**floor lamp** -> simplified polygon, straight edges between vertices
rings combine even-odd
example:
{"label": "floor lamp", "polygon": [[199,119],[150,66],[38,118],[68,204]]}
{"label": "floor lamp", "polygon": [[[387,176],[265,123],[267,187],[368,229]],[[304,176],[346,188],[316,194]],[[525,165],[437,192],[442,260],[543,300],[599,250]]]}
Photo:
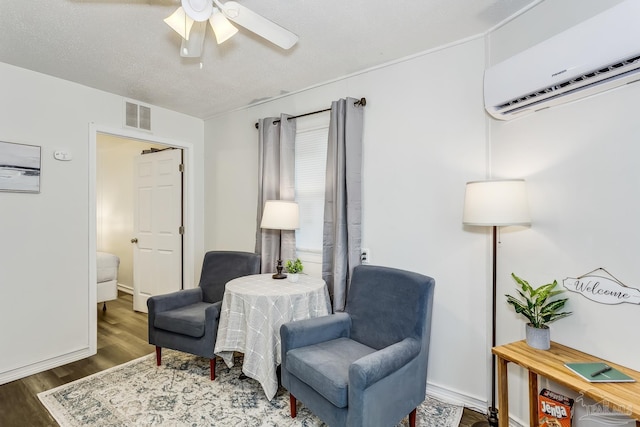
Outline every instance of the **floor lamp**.
{"label": "floor lamp", "polygon": [[[468,182],[466,186],[463,217],[463,224],[473,226],[492,227],[492,347],[496,347],[496,324],[497,234],[499,226],[518,225],[528,225],[531,221],[528,208],[525,180],[511,179],[509,180],[492,180]],[[495,355],[491,352],[491,374],[492,388],[491,405],[488,409],[487,421],[483,421],[473,424],[474,427],[487,426],[498,426],[498,411],[496,407],[496,376]],[[508,417],[507,413],[502,415]]]}
{"label": "floor lamp", "polygon": [[271,277],[274,279],[283,279],[288,276],[282,272],[283,269],[281,252],[282,248],[282,230],[294,230],[299,228],[299,208],[297,203],[293,201],[275,200],[266,200],[264,208],[261,223],[261,228],[268,229],[280,230],[279,243],[279,251],[276,269],[276,273]]}

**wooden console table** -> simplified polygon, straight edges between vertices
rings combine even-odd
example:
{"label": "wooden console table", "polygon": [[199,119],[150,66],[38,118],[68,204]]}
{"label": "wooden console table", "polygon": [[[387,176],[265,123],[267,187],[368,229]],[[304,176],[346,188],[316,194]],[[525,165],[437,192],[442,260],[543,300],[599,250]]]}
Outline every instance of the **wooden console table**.
{"label": "wooden console table", "polygon": [[[528,370],[529,376],[529,413],[531,426],[538,426],[538,375],[545,377],[557,383],[579,392],[597,402],[607,402],[630,412],[630,417],[636,419],[636,427],[640,427],[640,372],[601,359],[568,347],[552,342],[550,350],[537,350],[527,345],[524,340],[496,347],[491,350],[497,356],[498,370],[498,387],[499,427],[509,427],[507,365],[512,362]],[[623,372],[637,381],[632,383],[591,383],[584,380],[563,365],[567,362],[593,362],[605,362],[609,365]]]}

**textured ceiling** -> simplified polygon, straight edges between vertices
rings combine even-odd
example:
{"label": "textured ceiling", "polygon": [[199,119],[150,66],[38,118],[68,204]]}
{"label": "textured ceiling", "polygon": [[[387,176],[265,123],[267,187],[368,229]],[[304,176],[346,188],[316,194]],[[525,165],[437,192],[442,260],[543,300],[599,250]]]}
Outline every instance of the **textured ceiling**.
{"label": "textured ceiling", "polygon": [[163,22],[181,3],[177,0],[0,0],[0,26],[2,33],[0,44],[0,61],[197,117],[206,118],[262,100],[302,89],[387,62],[482,33],[541,0],[397,0],[384,2],[377,0],[239,0],[243,5],[297,34],[300,42],[289,50],[283,50],[240,27],[238,35],[218,46],[209,27],[201,60],[179,57],[180,37]]}

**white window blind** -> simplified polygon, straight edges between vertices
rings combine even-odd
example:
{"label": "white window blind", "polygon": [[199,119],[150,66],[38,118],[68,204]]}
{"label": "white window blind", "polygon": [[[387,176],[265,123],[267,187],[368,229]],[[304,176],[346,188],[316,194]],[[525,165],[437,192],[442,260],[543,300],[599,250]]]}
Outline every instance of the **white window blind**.
{"label": "white window blind", "polygon": [[320,119],[316,118],[314,127],[306,126],[302,120],[298,121],[295,144],[295,184],[296,200],[299,204],[300,218],[300,227],[296,232],[297,250],[301,251],[321,253],[322,249],[322,243],[324,208],[325,179],[329,117]]}

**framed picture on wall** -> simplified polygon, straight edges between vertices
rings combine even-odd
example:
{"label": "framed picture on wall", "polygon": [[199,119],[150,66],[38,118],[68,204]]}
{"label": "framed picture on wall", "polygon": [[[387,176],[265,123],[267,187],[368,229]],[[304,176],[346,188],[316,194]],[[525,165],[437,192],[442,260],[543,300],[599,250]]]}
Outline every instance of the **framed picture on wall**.
{"label": "framed picture on wall", "polygon": [[5,142],[0,141],[0,191],[38,193],[40,192],[41,151],[41,147],[37,146]]}

